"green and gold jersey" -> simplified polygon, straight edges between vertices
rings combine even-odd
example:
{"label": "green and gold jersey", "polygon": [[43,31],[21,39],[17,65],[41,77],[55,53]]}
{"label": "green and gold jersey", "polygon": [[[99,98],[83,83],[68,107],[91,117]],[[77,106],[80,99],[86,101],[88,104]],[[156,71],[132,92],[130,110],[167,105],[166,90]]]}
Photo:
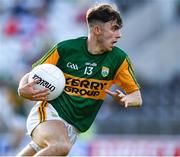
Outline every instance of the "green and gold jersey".
{"label": "green and gold jersey", "polygon": [[61,42],[55,46],[48,52],[38,61],[33,65],[33,67],[39,64],[48,63],[53,64],[60,68],[64,73],[66,80],[66,85],[63,93],[56,99],[50,102],[57,111],[60,116],[61,117],[74,126],[80,131],[83,132],[87,130],[90,127],[96,116],[98,111],[100,108],[106,95],[103,89],[108,89],[112,84],[116,84],[120,86],[126,93],[130,93],[135,91],[139,89],[138,83],[136,82],[131,64],[127,54],[120,49],[116,47],[113,48],[112,51],[108,52],[98,55],[93,55],[88,52],[87,47],[87,37],[82,37],[80,38],[74,39]]}

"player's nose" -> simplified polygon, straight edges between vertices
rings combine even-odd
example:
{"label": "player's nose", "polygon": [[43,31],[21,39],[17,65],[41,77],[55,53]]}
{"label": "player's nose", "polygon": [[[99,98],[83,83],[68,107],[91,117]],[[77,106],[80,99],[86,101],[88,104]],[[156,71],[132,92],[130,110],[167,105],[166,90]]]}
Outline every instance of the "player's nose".
{"label": "player's nose", "polygon": [[116,36],[114,36],[118,39],[121,38],[122,35],[120,30],[119,29],[116,33]]}

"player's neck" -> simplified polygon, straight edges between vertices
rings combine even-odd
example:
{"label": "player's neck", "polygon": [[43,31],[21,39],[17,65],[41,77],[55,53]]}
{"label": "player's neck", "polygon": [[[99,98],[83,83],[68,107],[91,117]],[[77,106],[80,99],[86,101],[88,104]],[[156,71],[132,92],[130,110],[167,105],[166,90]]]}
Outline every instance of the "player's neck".
{"label": "player's neck", "polygon": [[90,53],[95,55],[98,54],[103,54],[104,52],[101,48],[97,41],[92,37],[90,36],[88,36],[87,43],[87,48],[89,52]]}

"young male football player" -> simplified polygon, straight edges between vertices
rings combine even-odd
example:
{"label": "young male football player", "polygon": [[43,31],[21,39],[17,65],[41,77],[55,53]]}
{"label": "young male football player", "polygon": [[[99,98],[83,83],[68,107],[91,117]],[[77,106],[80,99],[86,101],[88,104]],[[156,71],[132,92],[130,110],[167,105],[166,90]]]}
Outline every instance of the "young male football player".
{"label": "young male football player", "polygon": [[[50,155],[48,156],[64,155],[68,154],[79,133],[84,132],[91,126],[107,94],[111,95],[121,105],[126,107],[133,106],[140,106],[142,103],[141,95],[138,84],[135,78],[131,63],[126,53],[121,49],[115,46],[114,45],[121,36],[120,30],[122,26],[122,20],[118,11],[111,4],[100,4],[90,8],[87,12],[86,17],[89,32],[87,37],[81,37],[60,42],[56,45],[32,66],[34,67],[39,64],[47,63],[54,64],[62,70],[66,79],[66,85],[64,91],[57,99],[50,101],[45,101],[48,94],[48,89],[40,90],[34,90],[33,86],[36,82],[27,83],[28,73],[20,80],[18,91],[19,91],[19,95],[30,100],[37,101],[36,105],[32,109],[27,120],[27,126],[28,134],[32,137],[32,142],[25,147],[18,155],[23,156],[34,155],[41,156]],[[112,91],[108,90],[112,84],[118,84],[124,92],[119,91],[121,90]]]}

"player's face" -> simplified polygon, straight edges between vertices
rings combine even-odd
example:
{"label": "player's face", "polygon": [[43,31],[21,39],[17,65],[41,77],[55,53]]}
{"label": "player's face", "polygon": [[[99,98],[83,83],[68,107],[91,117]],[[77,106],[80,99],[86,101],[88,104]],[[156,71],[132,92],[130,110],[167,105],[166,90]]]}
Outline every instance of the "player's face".
{"label": "player's face", "polygon": [[118,40],[121,36],[120,30],[120,26],[118,25],[116,21],[111,21],[107,22],[103,24],[100,26],[101,30],[101,34],[98,37],[98,41],[100,45],[102,50],[105,51],[111,51],[114,46],[114,45]]}

